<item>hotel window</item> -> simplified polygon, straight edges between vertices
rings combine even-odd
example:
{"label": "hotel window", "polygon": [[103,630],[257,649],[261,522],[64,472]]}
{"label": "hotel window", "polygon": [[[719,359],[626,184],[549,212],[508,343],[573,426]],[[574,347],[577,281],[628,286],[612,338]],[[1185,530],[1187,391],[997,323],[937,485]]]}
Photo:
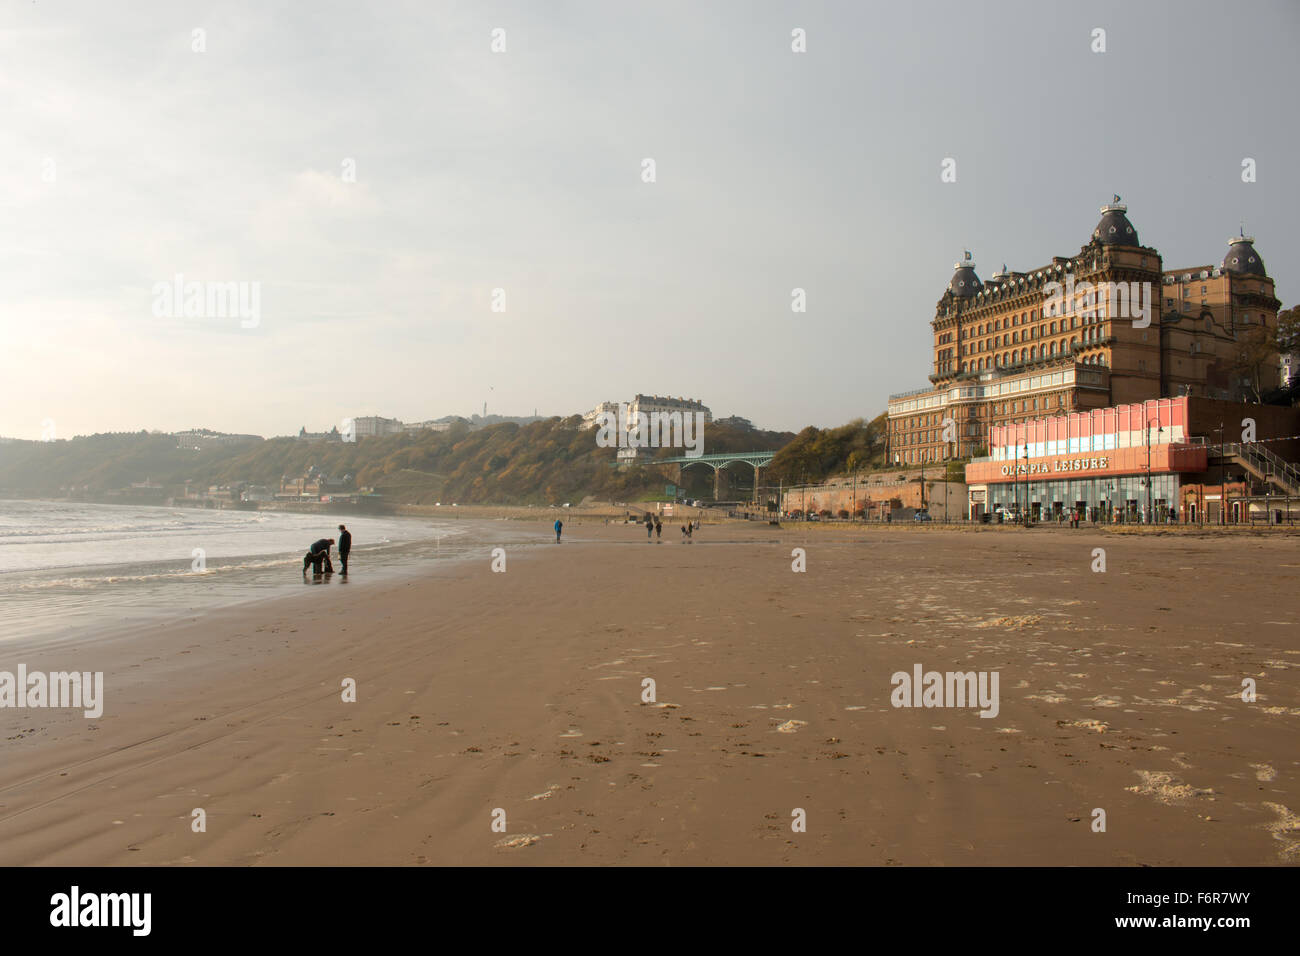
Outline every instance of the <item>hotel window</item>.
{"label": "hotel window", "polygon": [[1050,334],[1056,334],[1057,328],[1056,322],[1050,322]]}

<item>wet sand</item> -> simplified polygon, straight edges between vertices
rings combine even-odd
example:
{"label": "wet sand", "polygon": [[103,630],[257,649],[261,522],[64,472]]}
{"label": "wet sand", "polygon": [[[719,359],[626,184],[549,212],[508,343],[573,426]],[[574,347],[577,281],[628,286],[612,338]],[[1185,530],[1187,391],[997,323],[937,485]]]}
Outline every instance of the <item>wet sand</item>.
{"label": "wet sand", "polygon": [[[417,581],[369,584],[360,565],[348,584],[307,589],[303,596],[179,620],[109,639],[0,643],[0,670],[104,670],[107,689],[102,719],[67,710],[0,710],[0,864],[472,864],[1250,865],[1300,862],[1300,535],[1154,536],[1064,530],[706,526],[688,546],[674,524],[655,545],[635,526],[568,526],[564,544],[508,548],[506,573],[493,573],[488,548],[479,562],[438,566]],[[998,672],[1000,713],[990,720],[973,708],[893,708],[891,674],[923,670]],[[1241,701],[1243,677],[1257,681],[1257,702]],[[794,547],[806,549],[806,573],[791,571]],[[356,680],[356,703],[341,701],[343,679]],[[1106,573],[1092,572],[1095,547],[1106,549]],[[1106,811],[1106,832],[1092,832],[1094,808]],[[643,702],[643,678],[655,680],[655,702]],[[206,812],[206,833],[192,830],[194,809]],[[806,833],[791,830],[796,808],[805,811]]]}

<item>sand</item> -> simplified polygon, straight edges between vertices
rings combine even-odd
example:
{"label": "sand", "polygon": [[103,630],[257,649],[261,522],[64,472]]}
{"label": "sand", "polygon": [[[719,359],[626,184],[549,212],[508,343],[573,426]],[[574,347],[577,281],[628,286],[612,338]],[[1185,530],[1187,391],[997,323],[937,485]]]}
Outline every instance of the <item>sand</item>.
{"label": "sand", "polygon": [[[68,710],[1,710],[0,863],[9,865],[502,864],[1218,865],[1277,864],[1300,861],[1300,679],[1300,536],[1133,536],[1082,529],[845,529],[709,525],[687,546],[675,524],[653,545],[639,528],[583,524],[567,527],[565,544],[512,548],[505,573],[491,572],[492,558],[439,566],[417,579],[371,585],[359,565],[349,583],[114,636],[0,644],[0,668],[104,670],[107,710],[97,721]],[[999,672],[1000,712],[990,720],[971,708],[893,708],[890,675],[913,669]],[[806,549],[806,573],[791,571],[794,547]],[[1257,681],[1257,701],[1241,700],[1244,677]],[[1107,572],[1093,573],[1095,547],[1106,549]],[[356,680],[356,702],[341,700],[346,678]],[[1096,808],[1105,811],[1106,832],[1093,832]]]}

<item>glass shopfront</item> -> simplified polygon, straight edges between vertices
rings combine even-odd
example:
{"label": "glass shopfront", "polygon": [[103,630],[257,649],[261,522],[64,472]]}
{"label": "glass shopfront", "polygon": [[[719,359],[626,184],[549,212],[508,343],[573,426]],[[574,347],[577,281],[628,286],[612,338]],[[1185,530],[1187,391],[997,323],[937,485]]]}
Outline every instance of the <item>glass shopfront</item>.
{"label": "glass shopfront", "polygon": [[[1111,477],[1035,480],[988,484],[988,510],[1021,513],[1026,506],[1034,520],[1056,520],[1057,513],[1067,516],[1072,509],[1084,508],[1084,520],[1132,523],[1144,521],[1148,498],[1146,475],[1124,475]],[[1150,497],[1153,520],[1158,523],[1180,519],[1175,510],[1178,499],[1179,477],[1176,473],[1152,475]]]}

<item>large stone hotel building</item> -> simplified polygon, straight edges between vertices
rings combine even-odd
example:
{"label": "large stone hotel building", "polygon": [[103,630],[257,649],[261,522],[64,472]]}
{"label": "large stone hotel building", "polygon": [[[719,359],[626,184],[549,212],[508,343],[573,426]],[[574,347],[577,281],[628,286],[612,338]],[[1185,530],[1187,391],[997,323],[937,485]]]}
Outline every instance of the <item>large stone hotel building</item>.
{"label": "large stone hotel building", "polygon": [[[982,282],[971,259],[958,263],[933,318],[933,366],[928,387],[890,397],[888,408],[889,459],[903,465],[989,454],[992,428],[1178,395],[1239,402],[1249,391],[1236,357],[1244,339],[1257,327],[1275,329],[1280,302],[1251,237],[1236,236],[1221,264],[1166,269],[1157,250],[1143,245],[1117,197],[1105,207],[1089,241],[1072,257],[1053,257],[1051,263],[1023,273],[1004,269]],[[1280,357],[1267,357],[1260,378],[1278,382]]]}

